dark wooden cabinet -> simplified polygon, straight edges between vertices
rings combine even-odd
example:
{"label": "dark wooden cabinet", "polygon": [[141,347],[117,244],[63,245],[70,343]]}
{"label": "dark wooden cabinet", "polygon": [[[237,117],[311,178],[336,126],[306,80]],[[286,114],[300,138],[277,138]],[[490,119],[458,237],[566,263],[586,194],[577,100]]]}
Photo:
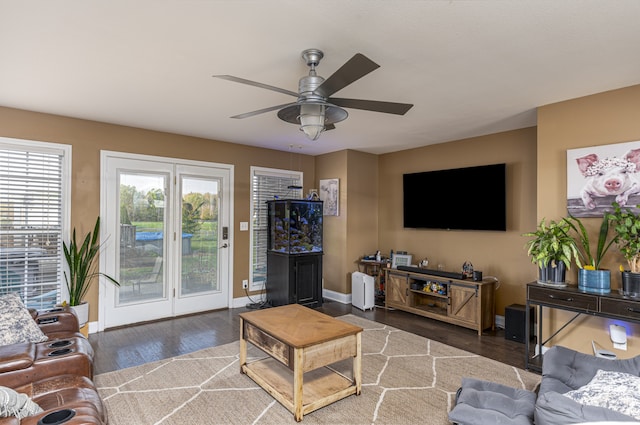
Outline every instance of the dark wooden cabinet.
{"label": "dark wooden cabinet", "polygon": [[322,303],[322,254],[315,254],[295,255],[270,252],[267,255],[267,297],[272,306],[277,306],[296,303],[311,307],[320,307]]}

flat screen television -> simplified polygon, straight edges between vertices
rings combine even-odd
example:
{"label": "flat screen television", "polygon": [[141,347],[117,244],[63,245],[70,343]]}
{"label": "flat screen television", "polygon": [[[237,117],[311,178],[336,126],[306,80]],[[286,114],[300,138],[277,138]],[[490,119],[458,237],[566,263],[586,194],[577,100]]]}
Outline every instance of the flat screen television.
{"label": "flat screen television", "polygon": [[403,174],[403,206],[404,228],[502,231],[506,231],[506,164],[488,165]]}

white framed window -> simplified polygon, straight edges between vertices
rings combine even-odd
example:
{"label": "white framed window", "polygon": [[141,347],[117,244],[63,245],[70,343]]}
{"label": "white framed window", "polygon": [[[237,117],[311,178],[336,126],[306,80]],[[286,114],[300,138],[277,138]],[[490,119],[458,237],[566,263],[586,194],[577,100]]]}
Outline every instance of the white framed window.
{"label": "white framed window", "polygon": [[71,146],[65,145],[0,137],[0,293],[17,292],[27,307],[39,309],[51,308],[62,300],[64,283],[62,246],[63,236],[68,234],[70,222],[70,206]]}
{"label": "white framed window", "polygon": [[258,167],[251,167],[251,226],[250,245],[251,249],[250,258],[251,269],[250,274],[250,290],[262,290],[266,281],[267,255],[267,201],[279,198],[284,199],[301,199],[303,195],[301,187],[303,186],[303,173],[299,171],[283,170]]}

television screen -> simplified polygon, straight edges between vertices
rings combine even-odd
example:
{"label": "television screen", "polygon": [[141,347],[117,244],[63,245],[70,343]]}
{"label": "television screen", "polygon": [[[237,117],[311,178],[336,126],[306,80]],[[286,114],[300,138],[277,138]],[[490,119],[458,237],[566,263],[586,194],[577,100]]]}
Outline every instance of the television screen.
{"label": "television screen", "polygon": [[441,229],[506,231],[506,164],[495,164],[490,165],[403,174],[403,211],[405,228],[420,228]]}

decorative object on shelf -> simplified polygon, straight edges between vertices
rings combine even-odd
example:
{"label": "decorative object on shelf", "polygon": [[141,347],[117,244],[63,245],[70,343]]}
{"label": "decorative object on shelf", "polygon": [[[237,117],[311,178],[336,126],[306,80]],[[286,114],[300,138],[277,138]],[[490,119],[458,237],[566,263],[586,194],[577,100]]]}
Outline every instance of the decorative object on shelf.
{"label": "decorative object on shelf", "polygon": [[603,269],[599,268],[603,258],[609,249],[615,242],[615,236],[607,241],[610,225],[610,215],[606,212],[603,217],[599,230],[598,238],[596,246],[595,255],[592,252],[589,235],[584,225],[580,219],[571,215],[566,220],[573,230],[578,241],[579,252],[583,265],[578,272],[578,288],[586,292],[602,293],[606,293],[610,292],[611,288],[610,270]]}
{"label": "decorative object on shelf", "polygon": [[63,242],[63,250],[69,273],[64,272],[65,281],[69,295],[69,306],[73,308],[77,315],[81,328],[88,320],[88,304],[81,306],[86,301],[83,301],[95,277],[102,276],[106,278],[118,287],[120,284],[117,280],[110,276],[97,270],[99,254],[101,246],[98,240],[100,225],[100,217],[98,217],[95,224],[93,231],[88,233],[81,244],[78,243],[76,236],[76,229],[74,228],[69,244]]}
{"label": "decorative object on shelf", "polygon": [[569,234],[571,226],[567,220],[563,218],[558,222],[551,220],[547,224],[543,218],[534,232],[525,233],[522,235],[531,238],[526,244],[527,252],[531,259],[532,263],[537,264],[539,268],[539,283],[557,286],[566,286],[566,270],[570,268],[571,263],[574,259],[578,266],[581,266],[576,242]]}
{"label": "decorative object on shelf", "polygon": [[392,264],[392,268],[397,268],[397,266],[407,266],[411,265],[412,259],[412,255],[408,254],[404,254],[396,253],[393,257]]}
{"label": "decorative object on shelf", "polygon": [[616,244],[623,256],[627,261],[629,268],[628,270],[621,270],[622,276],[622,291],[624,295],[637,296],[640,294],[640,215],[629,208],[622,208],[620,204],[613,202],[613,212],[609,214],[616,236]]}
{"label": "decorative object on shelf", "polygon": [[463,263],[462,270],[462,274],[467,278],[472,278],[474,269],[472,263],[468,261],[466,261]]}
{"label": "decorative object on shelf", "polygon": [[339,179],[335,178],[336,179],[320,179],[320,194],[323,202],[324,200],[323,215],[335,216],[339,216]]}
{"label": "decorative object on shelf", "polygon": [[425,257],[424,259],[420,261],[419,266],[421,268],[428,268],[429,261],[428,258]]}

